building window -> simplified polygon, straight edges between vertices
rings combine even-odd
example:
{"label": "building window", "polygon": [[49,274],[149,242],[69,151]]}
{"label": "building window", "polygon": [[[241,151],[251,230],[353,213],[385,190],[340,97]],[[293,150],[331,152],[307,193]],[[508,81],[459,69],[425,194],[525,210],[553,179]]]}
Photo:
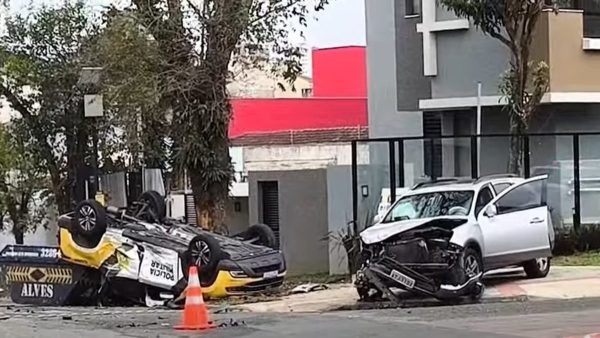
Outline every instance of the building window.
{"label": "building window", "polygon": [[405,14],[406,16],[410,16],[419,15],[421,12],[421,1],[423,0],[405,0]]}
{"label": "building window", "polygon": [[303,97],[311,97],[312,95],[312,88],[304,88],[301,90],[302,96]]}
{"label": "building window", "polygon": [[584,14],[584,36],[588,38],[600,38],[600,0],[559,0],[557,3],[560,8],[567,9],[574,9],[583,10]]}

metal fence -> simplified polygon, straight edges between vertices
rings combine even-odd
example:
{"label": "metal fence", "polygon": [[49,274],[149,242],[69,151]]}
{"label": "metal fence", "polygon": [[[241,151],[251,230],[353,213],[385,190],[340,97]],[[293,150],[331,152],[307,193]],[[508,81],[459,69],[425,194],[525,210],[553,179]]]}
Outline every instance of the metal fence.
{"label": "metal fence", "polygon": [[[352,142],[352,162],[353,220],[355,225],[374,204],[374,200],[380,198],[379,191],[389,191],[390,202],[396,201],[397,189],[408,188],[416,183],[442,177],[464,177],[477,178],[484,175],[507,173],[511,137],[519,139],[523,156],[521,175],[525,177],[541,174],[549,174],[549,205],[554,211],[562,227],[578,229],[582,223],[589,224],[600,224],[600,132],[587,132],[585,133],[533,133],[517,135],[506,134],[456,135],[451,136],[384,138],[356,140]],[[364,162],[365,154],[358,154],[360,149],[365,149],[364,145],[368,145],[368,161]]]}

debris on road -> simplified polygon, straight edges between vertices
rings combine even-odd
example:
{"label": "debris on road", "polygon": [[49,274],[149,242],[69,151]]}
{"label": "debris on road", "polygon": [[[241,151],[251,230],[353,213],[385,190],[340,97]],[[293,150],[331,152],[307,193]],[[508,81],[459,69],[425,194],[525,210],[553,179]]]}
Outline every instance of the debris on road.
{"label": "debris on road", "polygon": [[325,290],[328,289],[327,285],[323,284],[307,283],[308,284],[303,284],[298,286],[291,290],[292,295],[293,294],[304,293],[308,293],[321,290]]}
{"label": "debris on road", "polygon": [[246,326],[246,325],[245,321],[239,321],[232,319],[231,318],[228,322],[224,322],[218,325],[219,328],[230,327]]}

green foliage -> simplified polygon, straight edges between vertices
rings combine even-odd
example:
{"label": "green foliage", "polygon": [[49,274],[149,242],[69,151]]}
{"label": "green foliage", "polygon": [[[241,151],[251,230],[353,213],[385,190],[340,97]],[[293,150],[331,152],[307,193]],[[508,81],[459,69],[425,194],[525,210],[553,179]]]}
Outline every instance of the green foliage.
{"label": "green foliage", "polygon": [[[292,42],[292,34],[300,34],[310,15],[324,7],[328,0],[210,0],[198,1],[176,0],[133,0],[133,7],[123,10],[109,9],[108,32],[111,26],[126,25],[125,29],[103,35],[105,46],[100,58],[103,66],[120,74],[121,80],[114,80],[110,89],[116,107],[119,114],[129,115],[123,119],[135,119],[142,130],[151,130],[150,135],[159,135],[161,141],[152,143],[157,137],[136,141],[138,148],[166,149],[156,157],[170,156],[172,166],[180,177],[185,170],[189,175],[201,224],[209,226],[218,226],[223,217],[223,205],[227,198],[233,172],[229,155],[228,129],[231,113],[227,88],[231,68],[252,66],[266,69],[279,74],[292,83],[301,72],[301,49]],[[131,93],[134,88],[143,88],[141,94],[120,96],[114,93]],[[128,135],[139,133],[138,129],[126,131]],[[167,135],[167,142],[162,143],[163,135]],[[131,144],[127,148],[135,149]]]}
{"label": "green foliage", "polygon": [[89,127],[83,119],[82,108],[82,88],[78,86],[79,72],[84,61],[81,56],[92,40],[97,28],[92,24],[82,2],[67,2],[58,8],[43,7],[27,15],[17,15],[6,20],[7,34],[0,39],[0,75],[5,79],[0,85],[0,94],[6,98],[10,107],[20,115],[13,123],[12,131],[24,140],[31,155],[31,161],[45,168],[52,184],[52,191],[61,212],[65,212],[71,207],[71,189],[76,175],[82,164],[88,159]]}
{"label": "green foliage", "polygon": [[45,190],[47,185],[43,168],[36,164],[32,155],[28,150],[28,145],[15,133],[11,133],[3,126],[0,130],[0,220],[0,230],[6,230],[8,223],[17,243],[23,245],[23,235],[30,231],[34,231],[40,225],[46,226],[48,224],[46,211],[51,202]]}

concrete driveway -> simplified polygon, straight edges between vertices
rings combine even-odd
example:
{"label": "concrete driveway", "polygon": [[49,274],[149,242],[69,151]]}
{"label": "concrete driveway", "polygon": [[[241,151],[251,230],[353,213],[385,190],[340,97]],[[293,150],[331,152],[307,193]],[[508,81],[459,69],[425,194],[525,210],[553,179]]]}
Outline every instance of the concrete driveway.
{"label": "concrete driveway", "polygon": [[[485,277],[486,290],[483,297],[482,302],[494,302],[559,299],[572,299],[594,297],[600,297],[600,267],[553,267],[549,275],[542,279],[527,279],[522,269],[511,269],[500,270],[488,273]],[[279,300],[239,305],[231,309],[252,312],[277,312],[281,313],[290,312],[324,312],[339,309],[350,309],[358,305],[358,297],[354,288],[351,284],[339,284],[335,285],[328,285],[329,289],[309,293],[286,296]],[[436,305],[436,301],[408,295],[408,305],[413,304],[417,306],[430,305]],[[361,304],[360,308],[365,308]]]}

